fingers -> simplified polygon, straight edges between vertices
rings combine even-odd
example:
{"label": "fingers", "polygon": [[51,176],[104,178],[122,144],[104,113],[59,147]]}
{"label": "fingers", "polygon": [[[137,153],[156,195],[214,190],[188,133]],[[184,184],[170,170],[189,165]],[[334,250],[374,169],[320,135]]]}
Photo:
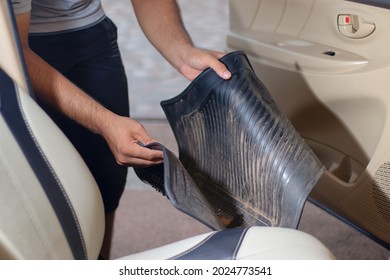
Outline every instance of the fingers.
{"label": "fingers", "polygon": [[211,63],[210,67],[222,78],[226,80],[231,78],[231,74],[229,70],[227,69],[225,65],[218,60],[213,60]]}
{"label": "fingers", "polygon": [[209,62],[210,66],[221,78],[226,79],[230,79],[231,77],[231,73],[227,68],[220,60],[225,54],[226,53],[214,51],[208,51],[209,53],[213,57]]}
{"label": "fingers", "polygon": [[221,52],[214,51],[196,48],[193,48],[186,57],[185,63],[181,66],[180,71],[183,75],[191,81],[198,76],[201,72],[207,68],[213,69],[221,78],[226,80],[231,78],[231,73],[223,63],[218,59],[222,58],[225,54]]}
{"label": "fingers", "polygon": [[144,167],[162,163],[163,159],[163,151],[146,148],[139,145],[138,143],[147,144],[158,141],[148,134],[142,124],[130,118],[115,116],[110,121],[110,125],[104,132],[104,136],[118,164],[131,167],[138,166]]}
{"label": "fingers", "polygon": [[121,151],[116,157],[118,164],[133,167],[146,167],[163,163],[163,152],[160,150],[152,149],[143,147],[136,143],[131,143],[126,149]]}

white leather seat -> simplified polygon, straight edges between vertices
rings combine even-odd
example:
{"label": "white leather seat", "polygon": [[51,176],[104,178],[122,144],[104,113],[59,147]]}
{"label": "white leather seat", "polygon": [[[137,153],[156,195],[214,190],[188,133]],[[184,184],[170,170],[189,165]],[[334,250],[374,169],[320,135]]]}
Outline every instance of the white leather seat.
{"label": "white leather seat", "polygon": [[[229,254],[225,251],[222,252],[217,249],[223,250],[225,246],[221,246],[224,242],[228,243],[227,239],[220,241],[218,248],[215,248],[208,253],[220,257],[217,259],[254,260],[284,260],[333,259],[334,257],[330,251],[320,242],[315,238],[310,235],[298,230],[276,227],[250,227],[247,231],[244,237],[239,244],[235,244],[233,254]],[[204,244],[204,250],[199,250],[200,245],[206,243],[212,237],[219,239],[218,232],[212,232],[190,238],[158,248],[135,254],[121,258],[121,259],[132,260],[140,259],[144,260],[163,259],[204,259],[206,258],[215,259],[218,257],[210,257],[207,253],[214,244]],[[204,254],[191,253],[194,248],[200,251]],[[191,254],[188,258],[185,254]],[[222,232],[229,231],[224,229]]]}
{"label": "white leather seat", "polygon": [[[72,145],[46,114],[39,107],[28,93],[28,83],[23,76],[23,62],[18,59],[20,55],[15,38],[15,26],[12,21],[8,0],[0,0],[0,21],[8,24],[0,24],[0,50],[2,54],[0,58],[0,243],[0,259],[97,259],[102,241],[104,228],[104,217],[103,206],[99,191],[94,180],[87,167]],[[145,252],[128,256],[123,259],[175,259],[179,258],[206,259],[334,259],[332,253],[318,240],[307,234],[296,230],[281,228],[254,227],[247,229],[235,229],[208,233]],[[15,63],[15,67],[10,67],[10,61],[4,62],[4,57],[11,57],[15,58],[11,63]],[[11,48],[4,47],[13,42],[15,47]],[[5,50],[10,53],[4,55]]]}

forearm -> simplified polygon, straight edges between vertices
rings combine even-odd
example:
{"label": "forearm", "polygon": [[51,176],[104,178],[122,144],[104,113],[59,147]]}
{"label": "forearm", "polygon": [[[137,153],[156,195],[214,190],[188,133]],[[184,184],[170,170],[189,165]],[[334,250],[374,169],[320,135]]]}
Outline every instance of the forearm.
{"label": "forearm", "polygon": [[162,152],[141,147],[137,144],[141,142],[145,144],[156,141],[146,131],[141,124],[130,118],[120,116],[110,111],[96,101],[80,89],[30,49],[28,42],[28,33],[30,21],[30,13],[24,13],[16,16],[21,42],[32,86],[39,101],[44,103],[74,120],[88,129],[103,136],[114,155],[118,164],[133,166],[149,166],[153,164],[161,163],[163,157]]}
{"label": "forearm", "polygon": [[123,117],[113,113],[97,102],[73,84],[29,49],[25,49],[24,52],[29,71],[31,81],[37,97],[42,102],[61,112],[93,132],[100,134],[107,142],[116,159],[118,164],[132,166],[149,166],[153,164],[161,163],[162,157],[162,152],[148,149],[139,146],[138,141],[147,144],[151,142],[157,142],[146,131],[141,124],[131,118]]}
{"label": "forearm", "polygon": [[16,15],[16,20],[18,28],[22,47],[32,85],[38,100],[53,108],[58,111],[94,132],[102,134],[108,120],[116,116],[106,109],[73,84],[45,61],[30,49],[28,41],[28,32],[30,24],[30,13]]}
{"label": "forearm", "polygon": [[181,65],[185,59],[184,57],[188,49],[193,47],[193,43],[183,24],[179,8],[175,0],[132,0],[133,7],[139,23],[146,36],[151,43],[176,69],[180,69]]}
{"label": "forearm", "polygon": [[105,108],[72,83],[60,73],[52,67],[30,49],[26,45],[23,49],[32,85],[37,97],[38,101],[43,103],[58,111],[94,132],[102,134],[104,127],[109,124],[104,124],[115,115]]}

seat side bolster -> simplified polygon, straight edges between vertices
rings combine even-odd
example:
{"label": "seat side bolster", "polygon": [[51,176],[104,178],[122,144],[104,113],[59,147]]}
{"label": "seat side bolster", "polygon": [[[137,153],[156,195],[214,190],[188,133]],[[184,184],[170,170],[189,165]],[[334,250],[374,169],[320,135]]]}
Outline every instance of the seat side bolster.
{"label": "seat side bolster", "polygon": [[122,257],[120,260],[166,260],[178,255],[194,247],[203,242],[210,236],[214,234],[214,232],[209,232],[203,234],[192,237],[182,240],[166,245],[156,248],[142,252]]}
{"label": "seat side bolster", "polygon": [[272,260],[330,260],[335,259],[334,255],[318,240],[309,234],[293,229],[274,227],[253,227],[247,228],[228,229],[216,232],[212,232],[193,237],[155,249],[131,255],[121,258],[123,260],[162,260],[166,259],[209,260],[224,260],[228,259],[245,260],[265,259]]}
{"label": "seat side bolster", "polygon": [[335,257],[319,240],[312,236],[299,230],[277,227],[251,227],[248,231],[237,254],[237,260],[257,260],[261,259],[276,260],[323,260],[328,260],[335,259]]}

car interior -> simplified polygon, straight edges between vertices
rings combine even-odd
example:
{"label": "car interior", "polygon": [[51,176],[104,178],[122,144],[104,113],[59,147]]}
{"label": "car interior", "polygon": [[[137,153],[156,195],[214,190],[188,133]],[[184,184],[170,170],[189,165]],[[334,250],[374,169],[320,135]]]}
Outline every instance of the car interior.
{"label": "car interior", "polygon": [[[94,260],[98,259],[104,228],[104,214],[102,201],[96,183],[85,164],[70,142],[36,103],[24,61],[10,0],[0,0],[0,49],[2,53],[0,60],[0,196],[1,203],[0,226],[0,259],[44,259],[89,259]],[[320,241],[306,233],[291,228],[254,226],[213,231],[158,248],[124,257],[121,259],[238,259],[334,259],[333,255]]]}
{"label": "car interior", "polygon": [[[229,51],[242,50],[247,54],[252,66],[278,105],[326,168],[325,172],[310,193],[309,200],[359,230],[385,247],[390,248],[390,157],[387,109],[390,103],[385,91],[389,87],[390,57],[385,46],[390,44],[386,28],[390,23],[389,4],[385,1],[299,0],[252,0],[238,1],[230,0],[230,31],[226,39]],[[103,204],[95,181],[81,158],[68,140],[36,103],[24,61],[10,1],[0,0],[0,158],[0,259],[97,259],[103,237],[104,221]],[[217,230],[147,251],[126,256],[121,259],[301,259],[334,259],[333,254],[316,238],[295,228],[253,226],[253,227]]]}
{"label": "car interior", "polygon": [[316,185],[310,195],[309,200],[362,232],[386,248],[390,247],[390,189],[389,185],[390,173],[390,122],[389,113],[390,99],[388,94],[390,83],[390,54],[387,50],[390,43],[390,38],[387,34],[390,23],[390,2],[381,0],[344,1],[340,0],[252,0],[238,1],[230,0],[230,31],[227,37],[228,50],[242,50],[246,52],[257,74],[267,87],[275,100],[326,167],[325,174]]}

